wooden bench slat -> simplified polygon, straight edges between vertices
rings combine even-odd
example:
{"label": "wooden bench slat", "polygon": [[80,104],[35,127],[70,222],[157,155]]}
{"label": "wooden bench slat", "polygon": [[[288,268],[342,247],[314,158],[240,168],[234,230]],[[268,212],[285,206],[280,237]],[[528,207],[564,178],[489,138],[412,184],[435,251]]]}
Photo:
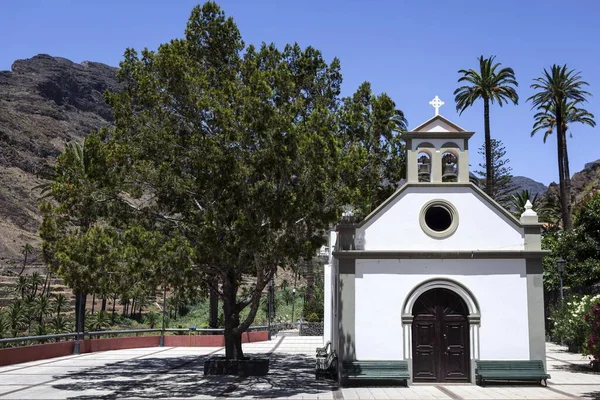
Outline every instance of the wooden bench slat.
{"label": "wooden bench slat", "polygon": [[488,360],[476,361],[476,377],[478,381],[485,384],[486,379],[493,380],[533,380],[546,382],[550,377],[546,372],[542,360],[500,360],[494,361]]}
{"label": "wooden bench slat", "polygon": [[408,361],[371,360],[366,361],[347,361],[342,363],[342,374],[345,380],[349,381],[356,380],[366,380],[375,381],[379,380],[394,381],[404,381],[405,385],[410,377],[408,370]]}

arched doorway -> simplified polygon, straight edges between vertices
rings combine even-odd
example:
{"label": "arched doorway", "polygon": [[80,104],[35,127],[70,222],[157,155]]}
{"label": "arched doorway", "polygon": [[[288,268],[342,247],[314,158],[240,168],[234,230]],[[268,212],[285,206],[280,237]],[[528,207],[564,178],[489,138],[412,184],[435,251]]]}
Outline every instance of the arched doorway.
{"label": "arched doorway", "polygon": [[412,342],[413,382],[468,382],[470,378],[469,319],[469,310],[467,304],[457,293],[445,288],[434,288],[421,294],[414,303],[412,310],[413,319],[412,324]]}

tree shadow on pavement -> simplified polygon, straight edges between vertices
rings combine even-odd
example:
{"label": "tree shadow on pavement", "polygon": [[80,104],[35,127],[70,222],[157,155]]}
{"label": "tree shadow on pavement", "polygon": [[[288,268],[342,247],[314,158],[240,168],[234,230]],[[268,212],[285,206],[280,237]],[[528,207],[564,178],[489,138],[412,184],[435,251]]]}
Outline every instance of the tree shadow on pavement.
{"label": "tree shadow on pavement", "polygon": [[[338,387],[331,381],[316,380],[314,373],[314,357],[303,355],[281,354],[274,353],[270,357],[269,375],[262,377],[209,376],[203,375],[203,363],[209,356],[184,356],[178,357],[133,359],[53,377],[59,381],[52,384],[52,388],[67,392],[64,396],[73,399],[109,399],[132,398],[153,399],[175,397],[184,398],[202,395],[209,397],[289,397],[301,394],[321,394],[333,391]],[[255,354],[257,358],[266,354]]]}

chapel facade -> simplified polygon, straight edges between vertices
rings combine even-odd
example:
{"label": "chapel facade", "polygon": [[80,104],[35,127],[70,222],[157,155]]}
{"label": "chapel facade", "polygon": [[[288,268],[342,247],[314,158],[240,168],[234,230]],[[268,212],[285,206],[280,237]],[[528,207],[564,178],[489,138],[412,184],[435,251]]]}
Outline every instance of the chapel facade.
{"label": "chapel facade", "polygon": [[324,341],[330,341],[338,357],[338,378],[341,382],[342,361],[407,360],[412,382],[475,382],[475,360],[545,360],[545,340],[542,271],[541,228],[536,213],[529,207],[518,220],[469,180],[469,139],[474,135],[437,113],[440,102],[437,96],[432,102],[436,110],[435,116],[404,135],[407,148],[407,181],[393,195],[359,223],[340,224],[331,235],[331,252],[329,264],[325,266],[325,308]]}

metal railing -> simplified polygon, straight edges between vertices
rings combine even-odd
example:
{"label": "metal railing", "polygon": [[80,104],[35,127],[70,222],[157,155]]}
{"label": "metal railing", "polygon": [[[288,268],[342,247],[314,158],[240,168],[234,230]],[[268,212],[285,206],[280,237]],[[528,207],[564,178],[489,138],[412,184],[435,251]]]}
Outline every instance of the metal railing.
{"label": "metal railing", "polygon": [[[134,334],[147,333],[161,333],[163,329],[157,328],[150,329],[109,330],[84,332],[74,332],[59,334],[32,336],[26,336],[10,338],[4,338],[0,339],[0,344],[9,343],[35,341],[47,341],[55,339],[71,338],[75,341],[84,339],[108,335]],[[216,333],[223,334],[225,329],[219,328],[201,328],[197,329],[191,328],[165,328],[164,333],[187,332],[190,334],[205,334]],[[250,326],[247,331],[260,331],[267,330],[268,326]]]}
{"label": "metal railing", "polygon": [[36,336],[28,336],[9,338],[4,338],[0,339],[0,344],[7,343],[19,342],[28,341],[37,341],[57,339],[66,338],[74,338],[79,334],[75,333],[65,333],[63,334],[46,335]]}

